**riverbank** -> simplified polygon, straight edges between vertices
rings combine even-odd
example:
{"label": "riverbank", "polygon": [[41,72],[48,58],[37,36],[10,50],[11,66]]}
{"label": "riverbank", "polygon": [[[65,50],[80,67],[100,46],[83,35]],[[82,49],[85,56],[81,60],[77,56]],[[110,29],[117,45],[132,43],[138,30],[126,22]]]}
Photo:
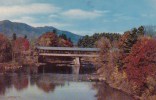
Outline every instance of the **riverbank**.
{"label": "riverbank", "polygon": [[22,67],[23,66],[16,62],[8,62],[6,63],[0,63],[0,70],[1,68],[0,73],[5,73],[5,72],[14,70],[18,69]]}
{"label": "riverbank", "polygon": [[[151,94],[153,89],[151,85],[151,88],[149,89],[144,90],[146,91],[141,91],[143,92],[139,95],[137,95],[138,91],[136,91],[136,88],[131,84],[130,83],[126,78],[125,76],[125,78],[120,76],[117,78],[117,76],[115,79],[115,77],[111,79],[105,78],[104,76],[97,74],[95,76],[91,76],[87,79],[94,82],[103,82],[107,83],[110,87],[118,90],[125,93],[126,94],[130,96],[135,100],[156,100],[156,96],[153,92],[153,94]],[[150,83],[154,85],[155,84],[154,81]],[[113,76],[111,75],[110,75],[111,77]],[[119,73],[118,74],[119,76]],[[119,78],[120,77],[120,80]]]}
{"label": "riverbank", "polygon": [[16,59],[15,59],[12,61],[0,63],[0,73],[5,73],[5,72],[17,70],[23,67],[24,66],[38,66],[38,63],[36,63],[36,59],[32,56],[29,55],[31,54],[27,55],[26,55],[22,57],[20,56]]}
{"label": "riverbank", "polygon": [[128,82],[124,81],[126,82],[122,82],[119,84],[116,83],[118,82],[113,82],[109,80],[110,81],[107,80],[103,77],[99,75],[95,75],[97,76],[92,76],[87,79],[94,82],[103,82],[109,85],[110,87],[120,91],[132,97],[133,99],[134,100],[145,100],[143,98],[132,94],[130,90],[129,88],[128,90],[129,85],[128,87]]}

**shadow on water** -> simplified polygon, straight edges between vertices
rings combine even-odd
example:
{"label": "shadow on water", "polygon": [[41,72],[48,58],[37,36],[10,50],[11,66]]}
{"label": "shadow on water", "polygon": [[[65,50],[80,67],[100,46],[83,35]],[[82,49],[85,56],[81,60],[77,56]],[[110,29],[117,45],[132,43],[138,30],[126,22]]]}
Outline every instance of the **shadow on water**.
{"label": "shadow on water", "polygon": [[49,64],[45,65],[42,65],[38,67],[38,73],[55,73],[64,74],[68,74],[72,73],[72,68],[67,66],[58,66],[54,64]]}
{"label": "shadow on water", "polygon": [[[47,65],[42,65],[38,67],[38,73],[52,73],[67,74],[72,74],[73,72],[73,67],[76,67],[73,65],[60,65],[62,66],[55,64],[45,64]],[[96,68],[92,65],[87,65],[83,66],[80,66],[80,69],[79,74],[91,74],[96,72]]]}

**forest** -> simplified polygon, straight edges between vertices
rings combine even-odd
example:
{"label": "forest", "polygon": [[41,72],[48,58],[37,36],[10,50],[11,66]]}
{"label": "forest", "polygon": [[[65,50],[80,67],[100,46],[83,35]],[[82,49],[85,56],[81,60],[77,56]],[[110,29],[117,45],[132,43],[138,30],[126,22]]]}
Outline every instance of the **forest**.
{"label": "forest", "polygon": [[139,28],[134,28],[128,31],[124,32],[116,42],[118,44],[112,44],[112,42],[110,38],[104,37],[100,37],[102,38],[97,41],[97,47],[101,49],[99,59],[96,61],[99,66],[100,63],[100,66],[97,72],[98,73],[100,77],[99,78],[100,80],[104,80],[111,86],[119,89],[126,92],[127,93],[132,95],[138,99],[148,99],[155,98],[156,96],[156,45],[156,41],[155,37],[152,36],[147,34],[144,27],[140,26]]}
{"label": "forest", "polygon": [[80,39],[79,38],[78,44],[77,42],[78,47],[86,47],[84,48],[91,47],[96,47],[97,43],[97,42],[101,37],[105,37],[110,40],[111,43],[113,43],[119,40],[121,36],[121,34],[117,33],[107,33],[103,32],[105,33],[96,33],[91,36],[89,36],[87,35]]}

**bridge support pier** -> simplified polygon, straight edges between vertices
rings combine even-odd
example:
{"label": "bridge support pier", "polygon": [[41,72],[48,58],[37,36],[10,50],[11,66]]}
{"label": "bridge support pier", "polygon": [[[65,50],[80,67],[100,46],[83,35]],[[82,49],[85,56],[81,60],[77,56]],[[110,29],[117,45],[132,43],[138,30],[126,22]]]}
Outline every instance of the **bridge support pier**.
{"label": "bridge support pier", "polygon": [[74,61],[73,72],[75,74],[79,74],[80,66],[80,59],[81,58],[78,57],[74,58],[73,63]]}
{"label": "bridge support pier", "polygon": [[78,57],[77,56],[74,60],[74,65],[80,66],[80,58]]}
{"label": "bridge support pier", "polygon": [[72,73],[75,74],[79,74],[80,66],[76,65],[75,64],[72,68]]}

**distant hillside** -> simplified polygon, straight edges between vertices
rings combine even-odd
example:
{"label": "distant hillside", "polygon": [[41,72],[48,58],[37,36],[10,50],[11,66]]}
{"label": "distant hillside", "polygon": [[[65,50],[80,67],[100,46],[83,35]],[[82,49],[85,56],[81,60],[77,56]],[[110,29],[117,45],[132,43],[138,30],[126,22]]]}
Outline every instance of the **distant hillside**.
{"label": "distant hillside", "polygon": [[70,39],[75,43],[77,43],[79,39],[80,38],[83,36],[77,35],[68,31],[65,31],[54,28],[56,27],[51,26],[39,27],[35,27],[28,25],[24,23],[12,22],[8,20],[2,20],[4,21],[0,21],[0,33],[3,33],[7,35],[8,36],[12,36],[13,33],[15,33],[19,36],[22,36],[27,35],[29,39],[31,39],[37,37],[46,32],[51,32],[55,29],[58,35],[63,33],[67,35],[68,38],[72,38]]}

